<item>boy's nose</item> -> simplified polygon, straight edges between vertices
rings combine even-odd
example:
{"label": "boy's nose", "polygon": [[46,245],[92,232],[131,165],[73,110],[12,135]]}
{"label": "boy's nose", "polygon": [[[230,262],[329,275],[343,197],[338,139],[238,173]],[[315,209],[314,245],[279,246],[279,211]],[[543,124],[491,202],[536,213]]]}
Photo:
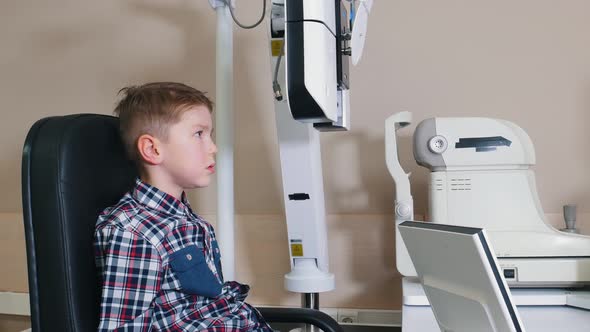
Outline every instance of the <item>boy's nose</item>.
{"label": "boy's nose", "polygon": [[218,150],[217,151],[217,147],[215,143],[212,143],[211,146],[211,153],[216,154]]}

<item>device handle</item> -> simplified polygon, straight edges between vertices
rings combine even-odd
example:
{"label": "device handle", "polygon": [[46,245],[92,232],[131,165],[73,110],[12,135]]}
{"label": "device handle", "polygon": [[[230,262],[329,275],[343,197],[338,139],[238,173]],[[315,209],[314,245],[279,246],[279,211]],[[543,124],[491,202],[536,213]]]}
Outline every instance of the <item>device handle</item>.
{"label": "device handle", "polygon": [[400,273],[405,276],[417,276],[416,272],[410,258],[404,242],[397,227],[402,221],[413,220],[413,199],[411,194],[409,178],[411,174],[404,171],[399,161],[397,139],[397,131],[411,124],[412,120],[412,113],[405,111],[391,115],[385,122],[385,136],[386,140],[385,149],[386,161],[387,167],[395,183],[396,190],[395,207],[396,241],[396,256],[397,268]]}

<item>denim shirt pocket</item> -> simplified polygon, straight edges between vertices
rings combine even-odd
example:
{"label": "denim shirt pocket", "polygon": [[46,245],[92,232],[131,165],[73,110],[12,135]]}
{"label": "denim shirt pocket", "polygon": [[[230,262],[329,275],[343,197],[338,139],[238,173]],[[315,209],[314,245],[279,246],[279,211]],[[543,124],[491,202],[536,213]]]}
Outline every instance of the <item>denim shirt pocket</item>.
{"label": "denim shirt pocket", "polygon": [[214,259],[214,261],[217,271],[219,278],[223,284],[224,281],[221,263],[221,254],[219,246],[217,241],[213,239],[212,244]]}
{"label": "denim shirt pocket", "polygon": [[222,286],[207,264],[203,253],[196,245],[192,245],[173,252],[170,256],[170,265],[172,270],[179,280],[183,291],[190,294],[215,298],[221,293]]}

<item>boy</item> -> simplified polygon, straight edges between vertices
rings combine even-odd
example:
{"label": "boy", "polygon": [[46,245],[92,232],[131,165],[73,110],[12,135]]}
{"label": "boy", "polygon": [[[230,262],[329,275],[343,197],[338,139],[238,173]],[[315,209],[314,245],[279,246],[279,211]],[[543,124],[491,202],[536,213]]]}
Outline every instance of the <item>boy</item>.
{"label": "boy", "polygon": [[211,136],[213,130],[211,117],[212,103],[203,93],[184,84],[163,82],[122,89],[123,97],[114,111],[120,117],[120,133],[128,155],[137,164],[139,177],[134,188],[115,205],[102,212],[98,219],[95,232],[95,247],[96,263],[102,278],[102,288],[99,330],[134,331],[272,331],[256,310],[244,301],[250,287],[232,281],[223,283],[219,249],[212,226],[192,211],[183,190],[208,186],[214,172],[216,147]]}

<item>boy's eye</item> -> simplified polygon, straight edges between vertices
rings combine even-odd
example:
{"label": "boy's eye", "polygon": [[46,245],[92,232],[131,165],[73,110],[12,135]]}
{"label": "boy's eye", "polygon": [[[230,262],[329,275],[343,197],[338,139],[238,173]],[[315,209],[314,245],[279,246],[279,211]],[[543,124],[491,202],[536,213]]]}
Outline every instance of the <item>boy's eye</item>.
{"label": "boy's eye", "polygon": [[201,137],[203,133],[203,130],[199,130],[201,131],[197,131],[195,134],[196,136]]}

